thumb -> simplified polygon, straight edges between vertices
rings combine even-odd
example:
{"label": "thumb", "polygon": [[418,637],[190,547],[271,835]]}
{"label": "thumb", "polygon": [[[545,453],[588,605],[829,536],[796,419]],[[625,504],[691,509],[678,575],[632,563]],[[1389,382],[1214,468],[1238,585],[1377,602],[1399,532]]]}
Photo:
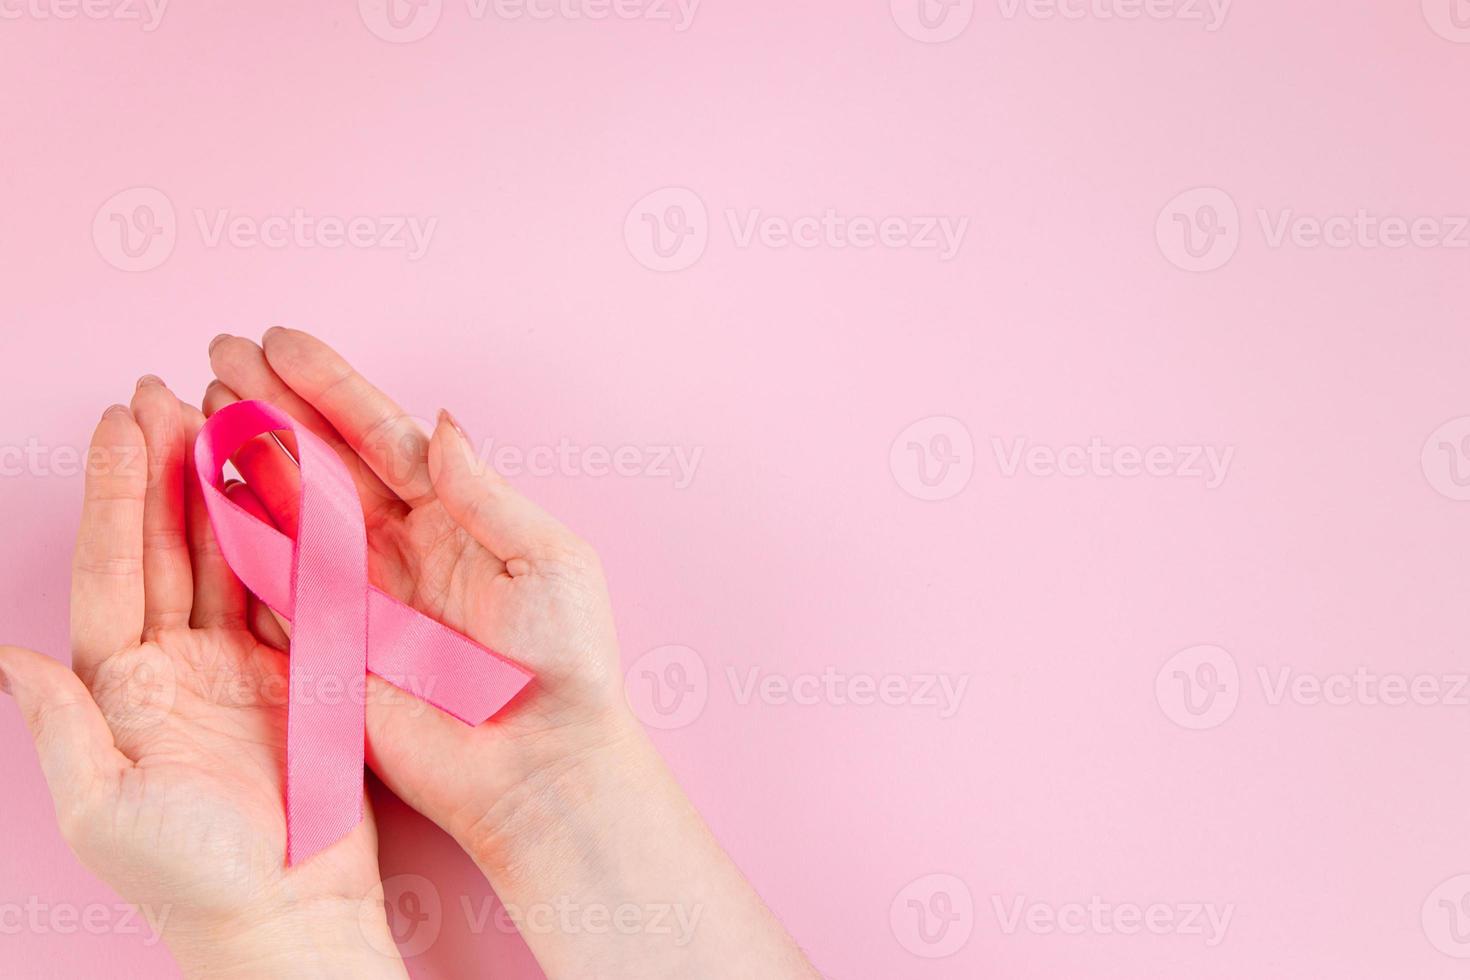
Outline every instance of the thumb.
{"label": "thumb", "polygon": [[428,458],[431,480],[437,498],[454,521],[504,563],[517,558],[533,559],[575,551],[582,544],[565,526],[510,486],[487,461],[479,458],[461,426],[443,409],[431,439]]}
{"label": "thumb", "polygon": [[116,749],[112,734],[89,691],[73,671],[50,657],[26,649],[0,645],[0,687],[15,699],[35,746],[64,832],[85,813],[89,799],[115,779],[128,760]]}

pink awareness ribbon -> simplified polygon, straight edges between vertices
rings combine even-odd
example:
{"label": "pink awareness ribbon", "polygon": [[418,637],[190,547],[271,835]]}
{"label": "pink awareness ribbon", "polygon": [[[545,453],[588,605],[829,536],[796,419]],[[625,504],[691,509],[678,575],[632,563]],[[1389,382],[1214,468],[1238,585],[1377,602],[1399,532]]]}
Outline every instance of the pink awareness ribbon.
{"label": "pink awareness ribbon", "polygon": [[[347,835],[362,820],[366,672],[371,672],[408,691],[420,680],[413,693],[468,725],[478,725],[497,712],[531,680],[530,672],[369,585],[366,537],[361,501],[345,464],[330,446],[279,409],[262,401],[243,401],[224,407],[207,420],[195,442],[195,461],[208,514],[222,553],[237,576],[262,601],[291,623],[286,776],[287,862],[294,866]],[[223,490],[223,464],[251,438],[280,429],[295,434],[301,483],[297,538],[293,540],[230,500]]]}

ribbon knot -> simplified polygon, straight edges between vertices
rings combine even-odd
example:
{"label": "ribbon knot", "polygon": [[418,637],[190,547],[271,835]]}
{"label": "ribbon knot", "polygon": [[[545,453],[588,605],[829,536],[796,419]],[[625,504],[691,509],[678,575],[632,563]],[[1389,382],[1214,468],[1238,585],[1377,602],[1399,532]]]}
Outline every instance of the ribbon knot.
{"label": "ribbon knot", "polygon": [[[532,676],[521,667],[372,587],[368,581],[366,536],[361,503],[347,468],[330,445],[265,401],[245,401],[226,406],[207,420],[195,443],[195,461],[206,506],[220,549],[233,571],[257,597],[291,623],[286,779],[287,861],[295,866],[347,835],[362,819],[366,697],[323,698],[325,686],[340,692],[364,692],[368,671],[408,691],[471,726],[490,718],[526,685]],[[232,502],[223,491],[223,463],[252,437],[278,430],[292,431],[296,438],[301,487],[297,538],[293,540]]]}

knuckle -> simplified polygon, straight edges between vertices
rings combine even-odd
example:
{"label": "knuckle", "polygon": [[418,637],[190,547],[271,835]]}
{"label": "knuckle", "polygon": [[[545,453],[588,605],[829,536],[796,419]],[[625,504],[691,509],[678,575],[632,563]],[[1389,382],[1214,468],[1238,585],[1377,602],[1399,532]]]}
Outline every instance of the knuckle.
{"label": "knuckle", "polygon": [[141,569],[141,557],[130,555],[79,556],[76,565],[76,570],[87,575],[105,578],[125,578],[138,574]]}
{"label": "knuckle", "polygon": [[558,527],[548,532],[546,540],[544,561],[554,569],[564,574],[580,576],[591,574],[601,575],[601,560],[595,548],[589,543],[566,529]]}
{"label": "knuckle", "polygon": [[90,837],[91,830],[95,825],[95,806],[92,794],[88,787],[72,785],[64,788],[53,797],[53,802],[58,828],[63,838],[74,851],[80,851]]}

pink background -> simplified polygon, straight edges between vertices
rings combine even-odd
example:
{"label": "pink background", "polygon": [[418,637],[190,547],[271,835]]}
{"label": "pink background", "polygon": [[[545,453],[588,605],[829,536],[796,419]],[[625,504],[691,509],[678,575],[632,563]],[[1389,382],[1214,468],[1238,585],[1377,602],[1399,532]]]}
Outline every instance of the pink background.
{"label": "pink background", "polygon": [[[7,559],[0,571],[3,638],[65,656],[68,560],[81,482],[64,464],[100,412],[147,370],[197,398],[210,336],[285,323],[318,331],[419,416],[450,406],[476,438],[519,446],[676,446],[703,454],[690,487],[657,477],[521,476],[516,481],[598,545],[611,579],[627,665],[665,644],[690,647],[707,673],[702,714],[655,736],[719,838],[830,977],[1462,977],[1467,954],[1439,900],[1460,901],[1470,867],[1465,692],[1417,706],[1268,697],[1281,670],[1320,679],[1359,668],[1452,684],[1465,670],[1470,505],[1455,499],[1465,422],[1420,452],[1442,423],[1470,415],[1465,247],[1273,246],[1257,212],[1446,219],[1467,213],[1465,109],[1470,53],[1439,0],[1236,2],[1218,31],[1184,19],[1046,19],[985,0],[946,44],[909,36],[905,1],[702,2],[687,30],[648,18],[512,20],[446,0],[435,28],[413,44],[375,37],[371,3],[176,3],[152,32],[135,21],[41,19],[44,0],[0,21],[0,362],[0,438]],[[416,976],[538,977],[520,940],[467,919],[489,893],[451,843],[387,800],[384,873],[435,880],[440,934],[411,962]],[[0,904],[116,902],[66,851],[17,712],[0,705]],[[437,218],[429,252],[415,262],[395,249],[209,246],[193,216],[292,214]],[[968,217],[957,256],[922,249],[740,246],[724,214]],[[1065,448],[1096,438],[1111,446],[1234,447],[1227,477],[1007,474],[991,440]],[[969,679],[953,718],[924,705],[740,703],[727,671],[794,678],[829,668],[876,679],[941,674]],[[99,936],[0,931],[0,972],[8,976],[172,976],[165,951],[119,929]],[[1001,914],[1025,902],[1234,906],[1222,943],[1194,935],[1007,932]],[[120,271],[104,202],[130,187],[158,188],[176,209],[177,246],[155,269]],[[709,246],[687,269],[651,272],[635,202],[666,186],[697,193]],[[1219,674],[1234,713],[1189,731],[1165,662],[1200,643],[1223,647],[1239,675]],[[1167,203],[1196,186],[1227,194],[1223,267],[1185,272]],[[946,499],[929,502],[896,436],[931,415],[918,440],[974,474]],[[935,912],[973,903],[973,921],[919,923],[911,881],[950,874]]]}

